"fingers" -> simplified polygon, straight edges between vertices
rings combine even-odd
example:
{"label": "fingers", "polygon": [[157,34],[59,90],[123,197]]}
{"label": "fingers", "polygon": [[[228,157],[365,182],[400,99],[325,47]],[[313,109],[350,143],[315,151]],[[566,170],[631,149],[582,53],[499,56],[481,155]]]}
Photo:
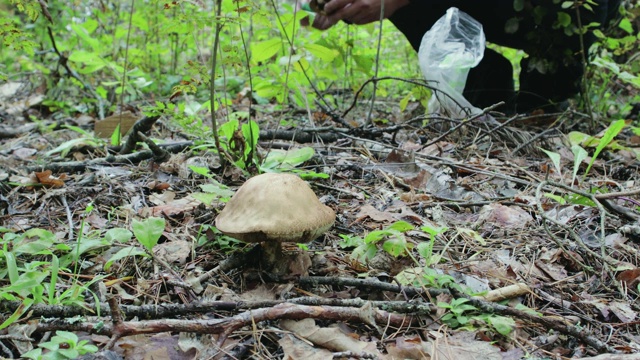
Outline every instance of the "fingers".
{"label": "fingers", "polygon": [[325,5],[324,10],[326,14],[331,15],[337,11],[342,9],[349,5],[353,4],[355,0],[331,0]]}
{"label": "fingers", "polygon": [[378,20],[380,17],[380,10],[381,0],[332,0],[325,6],[325,10],[330,21],[336,23],[341,20],[349,21],[350,23],[359,24],[366,24]]}
{"label": "fingers", "polygon": [[315,18],[312,25],[315,28],[321,30],[326,30],[328,29],[337,23],[337,21],[332,21],[329,17],[318,14]]}

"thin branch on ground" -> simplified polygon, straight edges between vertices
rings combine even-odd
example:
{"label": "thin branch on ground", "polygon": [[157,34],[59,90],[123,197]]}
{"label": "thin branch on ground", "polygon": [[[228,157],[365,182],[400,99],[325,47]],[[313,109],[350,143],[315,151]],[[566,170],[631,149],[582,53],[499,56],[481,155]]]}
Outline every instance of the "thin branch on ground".
{"label": "thin branch on ground", "polygon": [[[92,166],[115,166],[123,164],[136,164],[142,161],[154,158],[153,152],[149,150],[145,150],[134,153],[125,155],[112,155],[102,158],[98,158],[87,161],[80,161],[64,162],[50,163],[26,167],[27,172],[50,170],[55,173],[68,172],[81,172]],[[157,145],[170,153],[178,153],[190,147],[190,143],[186,142],[185,143]]]}
{"label": "thin branch on ground", "polygon": [[136,144],[142,139],[137,135],[140,133],[144,134],[151,130],[156,121],[161,117],[159,116],[145,116],[137,121],[133,126],[129,132],[129,135],[124,145],[120,150],[120,154],[124,155],[127,154],[132,153],[136,146]]}

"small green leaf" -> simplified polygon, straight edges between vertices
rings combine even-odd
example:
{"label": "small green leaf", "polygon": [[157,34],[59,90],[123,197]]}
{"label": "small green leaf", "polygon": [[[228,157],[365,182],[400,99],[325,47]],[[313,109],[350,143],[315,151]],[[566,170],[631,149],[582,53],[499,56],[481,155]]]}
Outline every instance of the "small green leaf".
{"label": "small green leaf", "polygon": [[509,317],[499,316],[490,316],[487,320],[492,327],[499,333],[504,336],[508,336],[512,332],[516,325],[515,321]]}
{"label": "small green leaf", "polygon": [[13,253],[9,251],[3,251],[6,262],[6,265],[9,277],[10,283],[13,284],[17,283],[19,278],[19,273],[16,261],[16,259]]}
{"label": "small green leaf", "polygon": [[71,349],[58,349],[57,352],[58,353],[63,356],[64,356],[65,359],[75,359],[79,357],[80,355],[79,351],[78,350],[74,348],[69,348]]}
{"label": "small green leaf", "polygon": [[151,253],[154,247],[157,243],[165,229],[165,218],[150,217],[142,221],[134,220],[132,222],[132,229],[135,236],[138,241]]}
{"label": "small green leaf", "polygon": [[570,26],[572,21],[570,15],[564,12],[558,12],[557,15],[557,22],[561,27],[566,28]]}
{"label": "small green leaf", "polygon": [[395,230],[401,232],[406,232],[414,229],[413,225],[412,225],[405,221],[396,221],[388,227],[386,228],[389,230]]}
{"label": "small green leaf", "polygon": [[389,232],[385,230],[376,230],[367,234],[364,239],[364,242],[368,244],[373,244],[381,240],[385,237],[389,235]]}
{"label": "small green leaf", "polygon": [[117,146],[120,145],[121,137],[120,122],[116,127],[111,135],[111,139],[110,137],[112,147],[113,146]]}
{"label": "small green leaf", "polygon": [[596,207],[596,205],[590,198],[577,194],[573,194],[573,193],[566,196],[565,197],[566,201],[572,204],[577,205],[582,205],[592,207]]}
{"label": "small green leaf", "polygon": [[395,257],[400,257],[398,256],[404,255],[412,248],[412,244],[408,243],[404,235],[398,233],[397,235],[390,238],[383,243],[383,248],[386,252]]}
{"label": "small green leaf", "polygon": [[546,150],[542,148],[538,148],[542,151],[550,158],[557,172],[560,176],[562,175],[561,166],[561,157],[559,153],[554,152]]}
{"label": "small green leaf", "polygon": [[357,236],[353,236],[341,234],[339,236],[344,240],[338,243],[338,245],[342,248],[347,248],[360,246],[364,244],[364,240],[361,237]]}
{"label": "small green leaf", "polygon": [[580,165],[588,156],[588,152],[578,144],[571,145],[571,149],[574,155],[574,160],[572,177],[571,184],[574,184]]}
{"label": "small green leaf", "polygon": [[50,156],[59,152],[61,157],[65,157],[72,149],[77,148],[85,147],[93,148],[100,147],[104,144],[101,140],[92,138],[77,138],[65,142],[50,151],[46,152],[46,156]]}
{"label": "small green leaf", "polygon": [[339,54],[338,50],[330,49],[322,45],[314,44],[308,44],[303,47],[315,57],[319,58],[321,61],[329,63],[333,61]]}
{"label": "small green leaf", "polygon": [[284,150],[272,149],[264,160],[261,168],[264,170],[290,170],[298,166],[311,159],[315,155],[315,150],[310,147],[305,147],[296,149]]}
{"label": "small green leaf", "polygon": [[215,200],[219,198],[216,194],[210,193],[195,192],[190,195],[192,198],[198,201],[207,206],[211,206]]}
{"label": "small green leaf", "polygon": [[42,348],[35,348],[21,355],[21,357],[30,359],[35,360],[42,359]]}
{"label": "small green leaf", "polygon": [[487,244],[486,240],[476,231],[471,229],[465,228],[458,228],[457,230],[458,234],[468,237],[476,241],[481,245],[483,245],[483,246]]}
{"label": "small green leaf", "polygon": [[0,323],[0,330],[1,330],[7,327],[15,322],[30,308],[34,301],[33,299],[29,298],[24,298],[22,301],[21,305],[14,311],[12,315],[7,318],[6,319],[1,325]]}
{"label": "small green leaf", "polygon": [[248,124],[243,124],[241,128],[242,128],[242,132],[246,142],[248,146],[245,147],[245,155],[250,154],[248,153],[256,149],[259,137],[259,126],[255,121],[251,120]]}
{"label": "small green leaf", "polygon": [[71,24],[70,27],[83,42],[90,46],[93,51],[98,51],[101,47],[99,39],[95,39],[90,36],[88,31],[80,24]]}
{"label": "small green leaf", "polygon": [[447,231],[448,231],[448,227],[438,227],[434,228],[430,226],[424,226],[420,228],[422,231],[434,236],[444,233]]}
{"label": "small green leaf", "polygon": [[112,228],[107,231],[104,236],[105,240],[111,243],[117,242],[122,243],[128,242],[133,236],[132,232],[127,229],[121,228]]}
{"label": "small green leaf", "polygon": [[109,271],[110,267],[112,266],[114,262],[127,257],[134,256],[141,256],[146,257],[149,255],[145,251],[137,247],[131,246],[129,247],[123,248],[113,255],[106,263],[104,267],[105,271]]}
{"label": "small green leaf", "polygon": [[201,167],[193,165],[190,165],[188,166],[190,170],[199,175],[210,178],[212,177],[210,173],[210,171],[208,167]]}
{"label": "small green leaf", "polygon": [[618,25],[619,28],[623,30],[629,34],[633,34],[634,32],[633,26],[630,19],[625,17],[621,19],[619,24]]}
{"label": "small green leaf", "polygon": [[78,336],[74,333],[68,331],[58,330],[55,336],[51,339],[55,342],[61,343],[64,342],[75,347],[79,340]]}
{"label": "small green leaf", "polygon": [[251,47],[252,61],[255,63],[262,62],[272,57],[278,53],[282,47],[282,42],[280,38],[276,37],[265,41],[253,43]]}
{"label": "small green leaf", "polygon": [[524,8],[524,0],[514,0],[513,5],[514,10],[517,12],[519,12],[523,10]]}
{"label": "small green leaf", "polygon": [[409,102],[413,97],[412,93],[409,93],[406,95],[400,100],[399,105],[400,111],[403,112],[406,110],[406,106],[407,107]]}
{"label": "small green leaf", "polygon": [[587,168],[583,177],[586,177],[596,159],[599,155],[602,150],[609,145],[618,134],[623,130],[626,125],[625,120],[619,120],[612,123],[607,129],[601,139]]}
{"label": "small green leaf", "polygon": [[373,258],[376,254],[378,249],[374,244],[368,243],[370,244],[363,244],[355,248],[352,252],[350,256],[351,258],[356,260],[362,263],[365,263]]}
{"label": "small green leaf", "polygon": [[52,257],[50,274],[50,280],[48,290],[49,305],[56,304],[56,288],[59,272],[59,260],[55,253]]}
{"label": "small green leaf", "polygon": [[561,205],[565,205],[566,204],[566,200],[561,196],[549,193],[545,193],[544,196],[551,199],[556,201],[557,202]]}
{"label": "small green leaf", "polygon": [[562,2],[561,6],[563,9],[567,9],[572,7],[574,4],[574,2],[572,1],[565,1],[563,2]]}

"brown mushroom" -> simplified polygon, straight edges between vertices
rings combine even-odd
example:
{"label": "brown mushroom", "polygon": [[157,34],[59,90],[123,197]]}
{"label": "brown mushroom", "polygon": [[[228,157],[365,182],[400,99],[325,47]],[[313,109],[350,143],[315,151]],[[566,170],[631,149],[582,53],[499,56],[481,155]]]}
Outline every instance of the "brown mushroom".
{"label": "brown mushroom", "polygon": [[282,256],[281,242],[302,243],[311,242],[330,228],[335,220],[335,214],[332,209],[322,204],[307,183],[295,175],[289,174],[266,173],[251,178],[241,186],[215,220],[216,227],[224,234],[244,242],[253,243],[261,242],[266,257],[264,265],[271,266]]}

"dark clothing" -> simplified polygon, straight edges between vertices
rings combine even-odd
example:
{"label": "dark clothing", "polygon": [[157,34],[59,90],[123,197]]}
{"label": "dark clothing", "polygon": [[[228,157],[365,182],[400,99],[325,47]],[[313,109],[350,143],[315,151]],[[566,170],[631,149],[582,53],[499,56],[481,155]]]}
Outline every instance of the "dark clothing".
{"label": "dark clothing", "polygon": [[[567,35],[566,31],[577,30],[576,9],[562,9],[551,0],[524,0],[524,7],[517,12],[514,8],[514,0],[494,0],[490,1],[476,0],[413,0],[410,4],[398,10],[390,19],[393,23],[407,38],[417,52],[424,33],[451,7],[456,7],[470,15],[481,23],[488,41],[495,44],[523,50],[530,56],[522,61],[519,93],[515,94],[512,67],[509,61],[493,50],[487,49],[483,59],[476,68],[471,69],[466,85],[464,95],[475,106],[484,107],[503,101],[507,101],[508,111],[528,111],[545,106],[552,102],[560,102],[578,93],[580,80],[583,73],[580,38],[577,34]],[[595,22],[605,25],[616,15],[621,0],[596,0],[593,13],[585,9],[580,9],[580,23],[586,25]],[[587,50],[595,39],[591,32],[584,36],[584,45]],[[568,28],[561,26],[558,19],[563,19]]]}

